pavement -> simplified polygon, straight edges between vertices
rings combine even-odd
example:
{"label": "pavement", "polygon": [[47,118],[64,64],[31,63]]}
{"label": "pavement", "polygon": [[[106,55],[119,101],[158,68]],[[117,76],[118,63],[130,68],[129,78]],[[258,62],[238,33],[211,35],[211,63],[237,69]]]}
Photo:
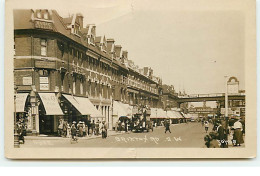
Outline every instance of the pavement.
{"label": "pavement", "polygon": [[[67,140],[72,138],[64,137],[53,136],[43,135],[39,135],[37,136],[24,136],[25,140]],[[86,140],[91,139],[102,138],[102,135],[87,135],[89,136],[81,137],[77,137],[81,140]],[[108,130],[108,136],[112,136],[119,135],[126,133],[130,133],[128,132],[123,131],[119,132],[118,132],[110,130]]]}
{"label": "pavement", "polygon": [[[193,122],[186,123],[170,125],[171,133],[165,133],[165,128],[160,126],[154,129],[154,131],[140,133],[128,132],[122,132],[108,131],[108,137],[102,140],[101,135],[97,136],[83,137],[79,138],[78,142],[71,143],[71,139],[69,138],[58,137],[38,136],[25,136],[25,144],[20,145],[21,148],[28,147],[84,147],[86,148],[91,147],[103,147],[110,148],[108,147],[117,148],[136,148],[140,147],[145,148],[153,147],[164,148],[206,148],[204,138],[207,133],[205,131],[204,126],[201,125],[201,123]],[[209,129],[211,129],[214,127],[210,124]],[[228,147],[233,147],[232,144]],[[239,147],[244,147],[243,145]]]}

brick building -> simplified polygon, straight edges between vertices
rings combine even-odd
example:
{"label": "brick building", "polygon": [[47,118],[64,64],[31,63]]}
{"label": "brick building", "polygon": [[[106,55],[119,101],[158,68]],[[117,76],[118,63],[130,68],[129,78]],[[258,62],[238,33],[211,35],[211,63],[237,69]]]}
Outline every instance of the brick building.
{"label": "brick building", "polygon": [[51,134],[57,132],[59,119],[61,118],[71,123],[74,121],[84,121],[87,123],[90,121],[105,120],[111,130],[119,116],[128,116],[135,112],[131,111],[137,106],[148,105],[151,107],[164,107],[161,101],[162,89],[162,80],[153,75],[153,69],[146,67],[141,69],[128,58],[128,53],[119,45],[115,45],[114,39],[110,39],[105,36],[96,36],[96,26],[93,24],[83,25],[83,16],[79,13],[63,19],[55,10],[34,10],[14,10],[14,81],[17,88],[16,101],[16,111],[17,117],[27,116],[27,130],[35,134]]}

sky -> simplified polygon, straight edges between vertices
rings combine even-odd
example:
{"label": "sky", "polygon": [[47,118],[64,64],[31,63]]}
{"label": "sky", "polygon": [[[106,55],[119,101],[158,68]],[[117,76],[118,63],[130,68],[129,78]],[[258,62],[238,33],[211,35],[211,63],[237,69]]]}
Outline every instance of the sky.
{"label": "sky", "polygon": [[83,7],[79,7],[73,10],[58,10],[61,16],[65,17],[71,14],[78,12],[84,15],[84,24],[97,24],[97,36],[104,35],[108,38],[114,38],[117,44],[122,46],[124,50],[129,52],[128,58],[134,61],[136,65],[143,67],[148,66],[154,70],[154,75],[162,78],[164,84],[174,85],[176,91],[184,91],[189,94],[210,93],[221,93],[225,92],[225,80],[224,76],[233,76],[237,77],[240,83],[240,89],[245,89],[244,51],[245,29],[245,21],[243,12],[236,9],[228,10],[216,3],[216,7],[207,7],[202,4],[190,4],[190,6],[185,6],[177,0],[175,4],[167,0],[162,3],[152,0],[148,1],[144,0],[140,1],[126,0],[121,1],[113,0],[108,3],[104,1],[98,1],[98,3],[91,3]]}

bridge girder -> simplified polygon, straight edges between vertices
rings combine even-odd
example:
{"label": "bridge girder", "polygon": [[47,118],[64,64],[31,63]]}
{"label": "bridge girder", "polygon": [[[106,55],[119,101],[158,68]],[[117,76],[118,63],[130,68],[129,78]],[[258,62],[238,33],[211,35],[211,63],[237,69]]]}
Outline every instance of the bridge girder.
{"label": "bridge girder", "polygon": [[[176,99],[176,102],[179,103],[192,102],[196,102],[211,101],[225,101],[225,96],[222,96],[218,97],[197,97],[191,98],[193,97],[185,98],[180,98]],[[245,100],[245,95],[238,95],[232,96],[231,94],[229,97],[228,95],[228,100]]]}

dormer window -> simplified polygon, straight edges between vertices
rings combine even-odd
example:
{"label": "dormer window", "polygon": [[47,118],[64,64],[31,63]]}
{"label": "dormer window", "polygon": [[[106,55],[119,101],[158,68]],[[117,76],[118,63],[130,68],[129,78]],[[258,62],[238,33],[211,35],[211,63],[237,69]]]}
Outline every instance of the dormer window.
{"label": "dormer window", "polygon": [[41,12],[39,10],[37,13],[37,18],[41,18]]}
{"label": "dormer window", "polygon": [[44,15],[44,19],[48,20],[49,18],[49,16],[47,12],[45,12]]}

